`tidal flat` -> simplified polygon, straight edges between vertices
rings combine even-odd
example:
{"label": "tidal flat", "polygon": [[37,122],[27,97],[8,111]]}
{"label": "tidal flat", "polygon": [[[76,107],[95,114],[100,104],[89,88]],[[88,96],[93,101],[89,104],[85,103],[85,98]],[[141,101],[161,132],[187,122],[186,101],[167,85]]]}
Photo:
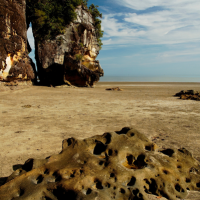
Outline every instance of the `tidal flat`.
{"label": "tidal flat", "polygon": [[[71,137],[81,139],[113,131],[119,131],[123,127],[130,126],[135,128],[142,133],[159,146],[163,148],[185,148],[190,151],[197,160],[200,161],[200,102],[191,100],[182,100],[172,95],[182,90],[195,90],[200,91],[200,83],[175,83],[117,82],[100,82],[93,88],[77,88],[57,87],[29,86],[18,89],[0,91],[0,113],[1,117],[0,124],[0,177],[5,177],[10,175],[13,170],[13,165],[22,164],[29,158],[44,158],[50,155],[60,153],[62,146],[62,140]],[[108,91],[104,89],[118,86],[122,91]],[[199,199],[196,195],[192,193],[193,197],[187,199]]]}

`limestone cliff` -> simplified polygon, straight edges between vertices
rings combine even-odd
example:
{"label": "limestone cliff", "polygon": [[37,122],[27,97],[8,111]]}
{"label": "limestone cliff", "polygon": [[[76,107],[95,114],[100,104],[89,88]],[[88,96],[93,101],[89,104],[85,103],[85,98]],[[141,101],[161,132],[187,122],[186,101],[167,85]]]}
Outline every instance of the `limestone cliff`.
{"label": "limestone cliff", "polygon": [[93,86],[99,79],[104,73],[100,65],[98,60],[95,59],[99,53],[100,48],[97,39],[94,25],[94,21],[92,16],[88,10],[84,5],[79,5],[75,11],[77,15],[76,19],[65,27],[62,34],[57,35],[54,39],[44,39],[40,37],[35,33],[38,28],[37,20],[33,20],[32,23],[33,33],[35,38],[36,54],[36,58],[39,78],[41,83],[53,85],[62,84],[66,82],[69,82],[74,85],[79,86]]}
{"label": "limestone cliff", "polygon": [[34,79],[34,72],[32,68],[30,58],[28,57],[27,44],[27,30],[25,14],[26,6],[26,0],[0,0],[0,22],[1,20],[0,27],[0,80],[6,81],[19,80],[29,80]]}

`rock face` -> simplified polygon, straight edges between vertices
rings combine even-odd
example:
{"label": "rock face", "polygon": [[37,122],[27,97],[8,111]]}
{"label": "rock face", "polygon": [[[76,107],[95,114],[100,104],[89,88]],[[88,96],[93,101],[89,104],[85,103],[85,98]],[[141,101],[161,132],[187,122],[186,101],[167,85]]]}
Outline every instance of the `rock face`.
{"label": "rock face", "polygon": [[185,91],[184,90],[180,91],[180,92],[175,94],[175,96],[179,96],[181,98],[179,99],[188,100],[195,100],[200,101],[200,94],[198,91],[190,90]]}
{"label": "rock face", "polygon": [[79,86],[93,86],[99,79],[104,73],[99,63],[96,58],[99,53],[99,48],[95,33],[94,22],[92,16],[86,7],[82,5],[76,8],[77,19],[66,27],[63,34],[59,35],[53,40],[44,40],[41,42],[41,38],[37,38],[36,31],[37,25],[36,21],[32,21],[33,33],[35,38],[36,46],[36,57],[39,79],[44,84],[50,84],[54,85],[58,84],[62,84],[65,82],[69,82],[74,85]]}
{"label": "rock face", "polygon": [[100,136],[96,136],[82,140],[78,140],[74,138],[70,138],[63,141],[63,147],[60,154],[51,156],[43,160],[29,159],[22,167],[18,169],[8,178],[6,183],[0,187],[0,192],[1,200],[20,199],[18,200],[38,199],[58,200],[67,199],[73,200],[88,199],[95,200],[99,199],[106,200],[115,199],[119,200],[136,199],[146,200],[152,194],[165,197],[172,200],[179,198],[184,199],[187,194],[187,190],[195,190],[200,191],[200,167],[198,161],[193,158],[190,152],[183,148],[179,149],[160,149],[152,142],[142,134],[135,129],[126,127],[120,131],[105,133]]}
{"label": "rock face", "polygon": [[0,5],[0,45],[0,80],[8,81],[19,80],[21,81],[34,79],[34,72],[32,68],[30,58],[28,57],[27,44],[27,31],[25,14],[26,2],[25,0],[1,0]]}

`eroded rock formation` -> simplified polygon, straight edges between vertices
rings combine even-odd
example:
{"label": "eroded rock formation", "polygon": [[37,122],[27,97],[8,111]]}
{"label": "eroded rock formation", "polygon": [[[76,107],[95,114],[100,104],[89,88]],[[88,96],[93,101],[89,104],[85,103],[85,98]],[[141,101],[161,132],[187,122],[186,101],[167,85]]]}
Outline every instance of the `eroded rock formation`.
{"label": "eroded rock formation", "polygon": [[0,22],[1,20],[0,27],[0,80],[7,81],[11,81],[16,80],[25,81],[34,79],[34,74],[30,59],[28,56],[27,45],[27,30],[25,14],[26,2],[25,0],[1,0],[0,5]]}
{"label": "eroded rock formation", "polygon": [[181,98],[179,99],[188,100],[193,100],[200,101],[200,94],[198,91],[190,90],[185,91],[184,90],[180,91],[180,92],[175,94],[175,96],[179,96]]}
{"label": "eroded rock formation", "polygon": [[29,159],[21,168],[16,170],[11,176],[7,178],[7,183],[0,187],[0,196],[2,200],[18,199],[21,200],[36,199],[57,200],[68,199],[72,200],[81,199],[98,199],[107,200],[114,199],[118,200],[137,199],[146,200],[152,194],[165,197],[168,199],[176,200],[176,198],[185,198],[187,194],[187,190],[195,190],[200,191],[200,167],[198,161],[193,158],[190,152],[183,148],[179,149],[160,149],[152,142],[142,134],[135,129],[126,127],[120,131],[105,133],[102,135],[80,140],[74,138],[70,138],[63,141],[63,147],[60,154],[51,156],[43,160]]}
{"label": "eroded rock formation", "polygon": [[91,14],[85,6],[81,5],[76,8],[77,19],[72,22],[67,26],[63,32],[63,34],[57,35],[55,39],[47,40],[45,39],[41,41],[41,38],[37,36],[36,32],[37,28],[37,20],[32,20],[33,33],[35,38],[36,44],[36,58],[39,78],[42,83],[55,85],[59,84],[63,84],[65,82],[69,82],[74,85],[79,86],[93,86],[99,79],[104,73],[100,65],[98,60],[95,59],[99,53],[99,47],[96,36],[94,25],[94,21]]}

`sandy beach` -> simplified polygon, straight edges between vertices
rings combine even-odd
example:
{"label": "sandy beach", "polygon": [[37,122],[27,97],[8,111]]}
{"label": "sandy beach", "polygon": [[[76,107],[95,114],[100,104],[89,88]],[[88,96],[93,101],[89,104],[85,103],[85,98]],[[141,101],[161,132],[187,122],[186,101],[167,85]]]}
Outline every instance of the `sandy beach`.
{"label": "sandy beach", "polygon": [[[62,145],[62,140],[71,137],[80,138],[80,139],[96,135],[103,134],[104,132],[121,130],[122,127],[131,126],[143,133],[150,139],[154,141],[158,146],[165,148],[178,148],[183,147],[189,150],[193,154],[196,159],[200,161],[200,101],[191,101],[181,100],[173,95],[181,90],[200,90],[200,83],[150,83],[142,82],[138,83],[120,82],[100,82],[93,88],[71,88],[61,87],[55,88],[39,86],[30,86],[19,89],[1,91],[0,96],[0,113],[1,117],[0,124],[1,143],[0,148],[0,177],[4,177],[10,175],[13,171],[12,166],[18,164],[23,164],[28,158],[44,158],[50,155],[60,153]],[[120,87],[124,91],[107,91],[105,89],[111,87]]]}

